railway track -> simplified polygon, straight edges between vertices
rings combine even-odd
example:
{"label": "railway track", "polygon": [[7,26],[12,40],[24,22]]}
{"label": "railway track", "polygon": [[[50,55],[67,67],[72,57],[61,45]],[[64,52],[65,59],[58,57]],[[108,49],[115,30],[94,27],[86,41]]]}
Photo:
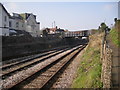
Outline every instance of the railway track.
{"label": "railway track", "polygon": [[[16,70],[17,73],[16,73],[12,75],[7,78],[4,78],[1,83],[2,83],[2,87],[3,89],[5,88],[9,88],[13,89],[18,88],[16,89],[20,88],[18,89],[25,88],[45,88],[49,86],[52,79],[52,81],[53,81],[55,77],[60,71],[61,70],[78,54],[85,46],[78,46],[76,47],[75,47],[71,49],[69,49],[65,51],[64,50],[60,51],[59,50],[59,54],[54,55],[45,59],[43,62],[39,62],[36,64],[29,67],[29,66],[27,68],[27,69],[22,68],[19,72],[19,70]],[[31,64],[27,64],[29,65],[30,65]],[[36,60],[38,60],[37,58]],[[14,69],[13,72],[14,73]]]}
{"label": "railway track", "polygon": [[2,69],[2,75],[1,73],[0,77],[2,77],[2,79],[5,79],[9,77],[10,76],[11,76],[16,73],[24,69],[24,70],[37,64],[38,63],[42,62],[47,59],[54,56],[67,50],[71,48],[66,48],[66,49],[55,51],[51,51],[47,53],[40,55],[42,54],[38,55],[37,55],[33,57],[26,59],[23,60],[18,62],[12,63],[8,65],[3,66]]}
{"label": "railway track", "polygon": [[14,59],[6,61],[4,61],[2,62],[2,66],[0,66],[0,69],[4,70],[8,68],[12,68],[10,67],[23,63],[28,62],[32,60],[40,57],[45,56],[52,53],[56,52],[60,50],[63,50],[69,47],[64,47],[62,48],[56,48],[50,51],[38,54],[28,56]]}
{"label": "railway track", "polygon": [[45,53],[34,55],[21,58],[18,59],[14,61],[14,60],[10,62],[12,63],[4,64],[1,66],[0,65],[0,69],[4,70],[8,68],[12,68],[11,67],[25,62],[28,62],[36,58],[44,56],[52,53],[56,51],[57,50],[53,51],[50,51]]}
{"label": "railway track", "polygon": [[30,55],[28,56],[21,57],[13,59],[2,61],[2,67],[0,64],[0,69],[7,65],[11,64],[12,62],[12,64],[16,62],[25,60],[26,59],[31,59],[39,57],[44,55],[44,56],[48,53],[60,50],[67,48],[69,46],[66,46],[62,47],[64,46],[60,47],[54,48],[50,50],[44,50],[37,54]]}

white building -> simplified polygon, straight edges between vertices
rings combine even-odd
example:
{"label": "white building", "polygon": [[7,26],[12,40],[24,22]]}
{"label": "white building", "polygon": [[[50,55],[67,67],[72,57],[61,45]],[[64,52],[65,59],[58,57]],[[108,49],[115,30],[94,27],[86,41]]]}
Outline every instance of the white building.
{"label": "white building", "polygon": [[1,3],[0,4],[0,36],[9,36],[9,19],[10,15]]}
{"label": "white building", "polygon": [[40,27],[39,29],[40,23],[36,21],[36,15],[34,15],[31,13],[22,13],[24,14],[20,14],[23,18],[25,22],[25,30],[28,32],[34,37],[40,36]]}
{"label": "white building", "polygon": [[19,14],[15,13],[12,13],[14,14],[10,17],[9,22],[9,28],[15,30],[25,30],[24,20],[23,19]]}

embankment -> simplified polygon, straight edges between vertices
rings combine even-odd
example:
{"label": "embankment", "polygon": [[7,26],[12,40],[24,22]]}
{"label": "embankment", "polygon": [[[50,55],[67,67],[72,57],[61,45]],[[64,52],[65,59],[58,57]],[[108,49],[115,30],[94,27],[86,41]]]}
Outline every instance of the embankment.
{"label": "embankment", "polygon": [[78,69],[77,76],[73,82],[72,86],[70,87],[75,88],[104,88],[102,87],[106,88],[109,87],[111,82],[110,81],[111,77],[110,73],[111,75],[111,58],[108,58],[111,54],[107,48],[106,44],[102,42],[104,41],[103,40],[104,34],[102,33],[100,34],[95,34],[89,37],[89,41],[88,45],[85,49],[81,58],[80,57],[81,61],[81,62]]}

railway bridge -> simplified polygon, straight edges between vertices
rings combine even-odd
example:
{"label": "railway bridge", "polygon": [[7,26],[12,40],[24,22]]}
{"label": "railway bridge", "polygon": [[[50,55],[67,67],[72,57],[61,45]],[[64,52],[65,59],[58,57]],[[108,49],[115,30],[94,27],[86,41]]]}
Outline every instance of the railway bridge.
{"label": "railway bridge", "polygon": [[84,31],[73,31],[65,32],[64,38],[65,36],[65,38],[76,37],[82,38],[83,37],[89,37],[90,33],[90,31],[86,30]]}

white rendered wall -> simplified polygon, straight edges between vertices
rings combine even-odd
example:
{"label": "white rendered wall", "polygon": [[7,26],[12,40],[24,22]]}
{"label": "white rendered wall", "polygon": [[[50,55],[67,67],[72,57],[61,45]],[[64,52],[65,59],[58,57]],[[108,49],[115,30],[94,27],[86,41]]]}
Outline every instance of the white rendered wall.
{"label": "white rendered wall", "polygon": [[2,34],[2,27],[1,29],[2,25],[2,8],[0,4],[0,37]]}
{"label": "white rendered wall", "polygon": [[[2,35],[5,36],[9,36],[9,16],[8,15],[4,10],[0,4],[0,27],[4,27],[6,25],[7,28],[1,28],[0,30],[0,35],[2,30]],[[6,17],[6,22],[5,19],[5,15]]]}

